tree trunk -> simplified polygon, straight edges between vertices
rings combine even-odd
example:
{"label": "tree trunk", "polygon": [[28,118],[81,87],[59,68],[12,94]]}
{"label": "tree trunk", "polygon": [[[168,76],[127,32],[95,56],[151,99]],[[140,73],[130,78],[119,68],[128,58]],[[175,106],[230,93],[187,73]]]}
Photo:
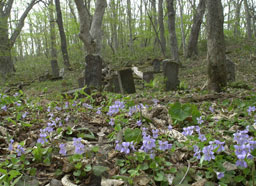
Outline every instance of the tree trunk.
{"label": "tree trunk", "polygon": [[235,5],[236,9],[235,10],[235,23],[234,32],[234,36],[240,36],[241,32],[240,34],[240,14],[242,2],[244,0],[239,1],[241,0],[236,0]]}
{"label": "tree trunk", "polygon": [[223,11],[221,0],[211,1],[213,0],[206,0],[206,5],[208,12],[206,17],[207,19],[207,49],[208,71],[208,76],[209,80],[208,85],[208,90],[216,92],[220,92],[223,87],[226,86],[227,80],[226,66],[225,49],[225,45],[223,27],[224,20]]}
{"label": "tree trunk", "polygon": [[251,20],[250,11],[248,5],[248,1],[246,0],[244,0],[244,4],[246,17],[246,24],[247,22],[246,27],[247,38],[250,40],[252,39],[252,33]]}
{"label": "tree trunk", "polygon": [[129,33],[129,46],[132,53],[134,52],[133,47],[133,35],[132,26],[132,22],[131,7],[131,1],[129,0],[127,0],[127,13],[128,17]]}
{"label": "tree trunk", "polygon": [[60,5],[60,1],[59,0],[55,0],[55,3],[57,15],[57,22],[59,30],[59,32],[61,40],[61,47],[63,58],[65,69],[70,70],[71,66],[69,60],[69,58],[67,48],[66,36],[64,30],[62,18],[62,14]]}
{"label": "tree trunk", "polygon": [[165,31],[163,19],[163,0],[159,0],[158,7],[158,20],[160,35],[161,47],[163,51],[165,57],[166,50],[166,46]]}
{"label": "tree trunk", "polygon": [[15,70],[12,59],[11,54],[11,50],[24,25],[24,21],[27,16],[29,12],[35,4],[36,0],[31,0],[30,4],[28,6],[25,10],[20,18],[16,28],[10,38],[10,40],[8,36],[8,19],[10,16],[10,14],[14,0],[7,0],[9,1],[5,1],[5,3],[0,3],[0,42],[0,72],[2,76],[2,77],[6,77],[9,74],[13,73]]}
{"label": "tree trunk", "polygon": [[185,56],[187,52],[186,51],[185,33],[184,29],[183,16],[183,0],[181,3],[181,0],[179,0],[178,3],[179,3],[180,11],[180,24],[181,28],[182,40],[183,51],[183,55]]}
{"label": "tree trunk", "polygon": [[50,29],[51,46],[51,60],[52,74],[54,78],[59,77],[59,68],[57,60],[57,54],[56,43],[56,39],[55,24],[53,10],[54,12],[53,7],[54,9],[53,4],[53,0],[51,0],[49,6]]}
{"label": "tree trunk", "polygon": [[197,47],[198,39],[200,31],[203,18],[203,16],[205,12],[205,0],[200,0],[199,4],[197,8],[193,19],[193,23],[189,40],[188,44],[186,57],[189,58],[193,55],[198,55],[198,51]]}
{"label": "tree trunk", "polygon": [[168,26],[169,30],[170,38],[171,51],[173,59],[177,62],[179,62],[178,46],[176,34],[175,25],[175,13],[176,13],[174,9],[174,0],[166,0],[167,4],[168,20]]}
{"label": "tree trunk", "polygon": [[92,19],[92,23],[90,25],[90,15],[83,1],[84,0],[75,0],[76,5],[78,10],[80,21],[80,32],[79,36],[80,38],[83,42],[85,47],[85,51],[89,54],[99,54],[101,49],[101,41],[102,29],[101,29],[103,17],[107,4],[106,0],[98,0],[96,1],[95,12]]}

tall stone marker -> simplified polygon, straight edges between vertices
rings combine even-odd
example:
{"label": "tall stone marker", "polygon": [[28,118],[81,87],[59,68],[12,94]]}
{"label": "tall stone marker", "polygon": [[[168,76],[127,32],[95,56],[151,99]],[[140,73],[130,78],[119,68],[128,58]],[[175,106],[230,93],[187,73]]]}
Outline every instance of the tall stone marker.
{"label": "tall stone marker", "polygon": [[148,83],[154,79],[154,72],[150,71],[146,72],[143,72],[143,80]]}
{"label": "tall stone marker", "polygon": [[165,61],[163,72],[164,74],[166,86],[166,89],[167,91],[172,90],[177,90],[178,87],[180,82],[178,78],[179,66],[180,65],[176,62],[169,60],[171,61]]}
{"label": "tall stone marker", "polygon": [[102,58],[98,55],[90,54],[85,57],[86,65],[84,77],[85,77],[85,85],[89,88],[95,88],[99,90],[103,89],[102,88]]}
{"label": "tall stone marker", "polygon": [[132,71],[130,68],[126,69],[120,70],[117,72],[118,76],[119,85],[121,92],[121,93],[125,94],[123,93],[131,94],[136,92],[133,76]]}

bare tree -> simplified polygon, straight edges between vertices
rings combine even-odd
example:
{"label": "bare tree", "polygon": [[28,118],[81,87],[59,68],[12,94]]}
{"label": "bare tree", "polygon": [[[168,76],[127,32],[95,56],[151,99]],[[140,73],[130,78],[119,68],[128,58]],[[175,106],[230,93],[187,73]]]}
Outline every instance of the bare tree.
{"label": "bare tree", "polygon": [[204,13],[205,13],[205,0],[200,0],[199,4],[196,10],[195,14],[193,18],[193,23],[189,40],[187,50],[186,57],[188,58],[192,56],[193,54],[197,55],[198,53],[197,44],[202,22]]}
{"label": "bare tree", "polygon": [[78,10],[80,21],[80,32],[79,36],[82,41],[83,41],[85,48],[85,49],[88,54],[99,54],[101,47],[101,43],[102,37],[101,39],[102,33],[101,27],[102,25],[103,17],[107,4],[106,0],[98,0],[96,1],[96,5],[95,12],[92,19],[92,23],[90,25],[90,15],[88,10],[85,5],[83,0],[75,0],[76,5]]}
{"label": "bare tree", "polygon": [[244,4],[246,17],[246,24],[247,22],[246,27],[247,38],[250,40],[252,39],[252,32],[251,19],[250,10],[248,5],[248,1],[246,0],[244,0]]}
{"label": "bare tree", "polygon": [[13,73],[15,70],[12,59],[11,54],[11,50],[24,25],[24,22],[29,12],[37,2],[37,0],[31,0],[27,7],[20,18],[19,21],[10,38],[9,39],[8,22],[8,18],[10,17],[10,13],[13,5],[14,0],[7,0],[5,1],[0,1],[0,72],[2,76],[2,77],[6,77],[6,75]]}
{"label": "bare tree", "polygon": [[65,68],[68,70],[72,67],[70,65],[69,58],[67,48],[66,36],[64,30],[62,18],[62,14],[60,5],[60,1],[59,0],[55,0],[55,3],[57,15],[57,22],[59,30],[59,32],[61,40],[61,47],[63,58]]}
{"label": "bare tree", "polygon": [[164,35],[165,31],[163,19],[163,0],[159,0],[158,5],[158,20],[160,35],[161,47],[163,51],[165,57],[166,49],[166,44],[165,33]]}
{"label": "bare tree", "polygon": [[214,1],[210,0],[206,0],[207,16],[206,15],[207,21],[207,49],[208,71],[208,79],[209,77],[208,85],[208,89],[211,91],[220,92],[223,87],[226,86],[227,81],[226,66],[225,49],[225,45],[223,27],[224,20],[223,11],[221,0],[216,0]]}
{"label": "bare tree", "polygon": [[175,61],[179,62],[178,46],[176,34],[175,23],[175,15],[176,13],[174,7],[174,0],[166,0],[167,4],[168,20],[168,25],[170,37],[170,41],[171,49],[172,56]]}

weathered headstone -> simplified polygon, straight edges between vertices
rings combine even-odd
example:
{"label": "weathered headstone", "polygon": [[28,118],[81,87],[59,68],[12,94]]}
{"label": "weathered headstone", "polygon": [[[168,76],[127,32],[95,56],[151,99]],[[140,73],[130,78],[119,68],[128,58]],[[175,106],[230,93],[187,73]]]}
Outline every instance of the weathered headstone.
{"label": "weathered headstone", "polygon": [[229,59],[227,57],[226,62],[227,77],[227,81],[230,82],[236,81],[235,80],[235,72],[236,68],[234,63]]}
{"label": "weathered headstone", "polygon": [[101,90],[102,86],[102,58],[98,55],[97,55],[90,54],[85,57],[86,65],[84,77],[85,77],[85,85],[90,88],[92,87],[97,89],[100,90]]}
{"label": "weathered headstone", "polygon": [[150,71],[146,72],[143,72],[143,80],[148,83],[152,80],[154,79],[154,72]]}
{"label": "weathered headstone", "polygon": [[105,86],[105,90],[111,92],[117,93],[121,93],[120,87],[119,84],[118,75],[114,74],[115,75],[112,75],[108,82],[109,83]]}
{"label": "weathered headstone", "polygon": [[154,59],[152,62],[154,72],[155,71],[156,72],[160,72],[161,62],[162,61],[158,59]]}
{"label": "weathered headstone", "polygon": [[124,69],[117,72],[118,76],[119,85],[120,87],[121,93],[126,93],[131,94],[136,92],[135,87],[132,71],[129,67],[128,69]]}
{"label": "weathered headstone", "polygon": [[166,89],[167,91],[172,90],[177,90],[178,86],[180,82],[178,78],[179,66],[180,65],[176,62],[170,61],[168,62],[166,62],[164,66],[165,67],[164,70],[164,75],[166,82]]}

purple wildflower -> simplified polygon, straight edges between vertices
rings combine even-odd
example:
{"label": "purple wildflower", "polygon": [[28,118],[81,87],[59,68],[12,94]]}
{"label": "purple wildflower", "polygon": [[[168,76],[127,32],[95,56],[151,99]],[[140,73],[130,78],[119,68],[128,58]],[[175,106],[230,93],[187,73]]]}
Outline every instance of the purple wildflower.
{"label": "purple wildflower", "polygon": [[54,108],[58,111],[61,111],[63,109],[61,107],[57,106]]}
{"label": "purple wildflower", "polygon": [[171,149],[172,145],[167,143],[169,142],[167,141],[162,142],[161,140],[158,141],[159,145],[159,149],[163,151],[170,149]]}
{"label": "purple wildflower", "polygon": [[171,125],[169,125],[168,128],[168,130],[172,130],[173,129]]}
{"label": "purple wildflower", "polygon": [[0,108],[6,112],[7,110],[7,106],[5,105]]}
{"label": "purple wildflower", "polygon": [[242,160],[237,160],[236,162],[236,166],[241,166],[239,167],[247,168],[247,164],[246,161]]}
{"label": "purple wildflower", "polygon": [[59,147],[60,149],[59,153],[64,156],[66,155],[66,145],[64,144],[60,144]]}
{"label": "purple wildflower", "polygon": [[26,112],[22,114],[22,117],[23,119],[26,118],[26,117],[28,113],[29,112]]}
{"label": "purple wildflower", "polygon": [[20,156],[25,153],[25,149],[20,145],[18,145],[16,151],[18,156]]}
{"label": "purple wildflower", "polygon": [[211,159],[215,159],[214,152],[213,151],[214,149],[212,145],[207,145],[209,146],[205,146],[202,151],[204,153],[205,159],[206,161],[210,161]]}
{"label": "purple wildflower", "polygon": [[214,113],[214,109],[211,105],[209,108],[209,110],[213,113]]}
{"label": "purple wildflower", "polygon": [[199,140],[202,142],[207,140],[204,134],[199,134]]}
{"label": "purple wildflower", "polygon": [[186,136],[189,136],[193,134],[193,131],[195,127],[194,126],[190,126],[188,127],[184,127],[183,130],[182,134]]}
{"label": "purple wildflower", "polygon": [[202,116],[195,118],[197,119],[197,123],[200,124],[202,124],[204,122],[202,118]]}
{"label": "purple wildflower", "polygon": [[142,124],[142,121],[140,120],[139,119],[136,123],[138,127],[139,125],[139,128]]}
{"label": "purple wildflower", "polygon": [[154,137],[155,139],[159,137],[158,136],[159,129],[153,129],[152,131],[153,135],[153,139]]}
{"label": "purple wildflower", "polygon": [[118,99],[116,102],[115,100],[115,103],[109,107],[109,111],[108,111],[107,115],[111,116],[118,113],[119,111],[125,108],[124,102],[119,101]]}
{"label": "purple wildflower", "polygon": [[102,113],[101,110],[102,108],[101,107],[97,109],[96,114],[100,115]]}
{"label": "purple wildflower", "polygon": [[78,154],[83,154],[84,152],[84,147],[85,147],[81,142],[81,138],[73,138],[73,144],[75,147],[75,153]]}
{"label": "purple wildflower", "polygon": [[141,146],[141,150],[142,150],[147,153],[148,152],[153,149],[156,145],[155,142],[156,140],[152,138],[149,136],[144,136],[143,139],[143,145]]}
{"label": "purple wildflower", "polygon": [[197,145],[192,146],[194,147],[194,156],[198,159],[202,158],[201,157],[201,151]]}
{"label": "purple wildflower", "polygon": [[115,122],[114,124],[114,119],[112,117],[109,122],[109,125],[114,126]]}
{"label": "purple wildflower", "polygon": [[155,107],[158,103],[160,101],[158,99],[154,99],[152,100],[154,104]]}
{"label": "purple wildflower", "polygon": [[220,179],[224,177],[224,172],[216,172],[217,178],[218,179]]}
{"label": "purple wildflower", "polygon": [[88,109],[93,109],[93,106],[89,104],[85,103],[83,103],[83,107],[87,108]]}
{"label": "purple wildflower", "polygon": [[252,115],[250,114],[256,110],[255,106],[249,106],[249,107],[247,111],[249,115]]}
{"label": "purple wildflower", "polygon": [[129,154],[130,152],[129,145],[130,147],[130,142],[122,142],[122,147],[120,151],[120,152],[124,152],[125,154]]}
{"label": "purple wildflower", "polygon": [[8,150],[11,151],[13,150],[13,144],[14,140],[12,139],[11,138],[10,143],[8,147]]}

